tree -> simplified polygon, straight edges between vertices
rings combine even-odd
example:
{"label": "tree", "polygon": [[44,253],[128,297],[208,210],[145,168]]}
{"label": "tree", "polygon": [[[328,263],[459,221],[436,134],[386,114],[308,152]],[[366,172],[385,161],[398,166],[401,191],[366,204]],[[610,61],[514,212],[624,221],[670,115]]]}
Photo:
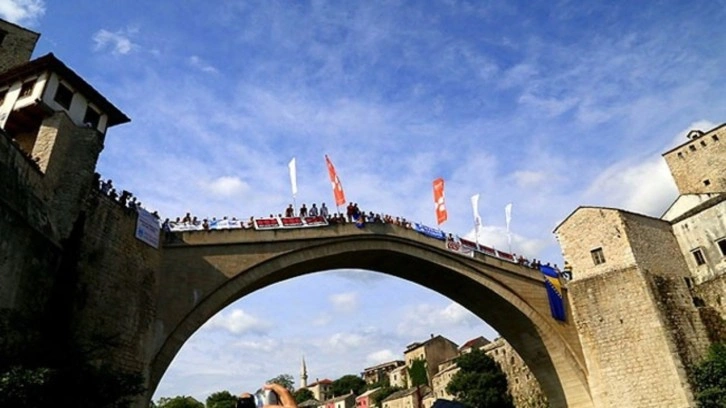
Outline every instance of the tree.
{"label": "tree", "polygon": [[423,385],[428,385],[428,380],[427,369],[425,360],[420,358],[412,360],[411,365],[407,370],[409,378],[411,382],[411,386],[416,388],[416,396],[419,407],[423,406],[423,398],[420,387]]}
{"label": "tree", "polygon": [[699,407],[704,408],[716,408],[726,406],[726,343],[713,343],[709,349],[706,359],[697,366],[694,372],[694,377],[696,389],[696,397]]}
{"label": "tree", "polygon": [[366,390],[366,383],[360,376],[349,374],[350,375],[345,375],[334,381],[333,381],[332,385],[331,390],[334,396],[340,396],[345,395],[352,391],[355,395],[359,395]]}
{"label": "tree", "polygon": [[294,377],[289,374],[281,374],[267,381],[267,383],[273,383],[281,385],[288,389],[291,393],[294,392]]}
{"label": "tree", "polygon": [[311,399],[314,399],[314,395],[312,391],[306,388],[301,388],[294,392],[293,395],[295,399],[295,401],[299,404],[303,402],[307,401]]}
{"label": "tree", "polygon": [[204,408],[204,404],[198,401],[190,396],[175,396],[177,397],[170,398],[164,397],[160,398],[157,404],[157,408]]}
{"label": "tree", "polygon": [[237,404],[238,398],[230,393],[230,392],[225,390],[225,391],[216,392],[207,397],[206,402],[206,408],[235,408]]}
{"label": "tree", "polygon": [[456,360],[459,370],[452,378],[446,388],[447,392],[455,396],[456,400],[474,408],[514,408],[511,396],[508,391],[506,376],[499,366],[494,360],[479,349],[474,349],[470,352],[459,356]]}

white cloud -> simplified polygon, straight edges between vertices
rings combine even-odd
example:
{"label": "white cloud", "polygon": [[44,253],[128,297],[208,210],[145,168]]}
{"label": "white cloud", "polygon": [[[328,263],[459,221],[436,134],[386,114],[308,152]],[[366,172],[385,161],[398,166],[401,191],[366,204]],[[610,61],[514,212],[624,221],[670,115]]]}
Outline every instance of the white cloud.
{"label": "white cloud", "polygon": [[128,30],[120,30],[116,32],[111,32],[102,28],[94,34],[92,38],[95,43],[94,50],[97,51],[101,51],[106,49],[110,49],[111,53],[115,55],[126,55],[138,46],[132,42],[128,35],[129,34]]}
{"label": "white cloud", "polygon": [[218,69],[213,66],[199,57],[194,55],[189,57],[188,61],[189,65],[204,72],[209,73],[218,73]]}
{"label": "white cloud", "polygon": [[316,317],[310,322],[315,326],[325,326],[329,324],[332,320],[332,318],[329,314],[325,313],[322,313]]}
{"label": "white cloud", "polygon": [[45,12],[45,4],[43,0],[2,0],[0,3],[0,17],[8,21],[21,25],[33,25]]}
{"label": "white cloud", "polygon": [[452,302],[442,309],[442,308],[429,304],[421,304],[405,307],[403,316],[397,327],[398,334],[410,338],[423,337],[432,333],[446,333],[447,330],[461,325],[473,326],[481,323],[480,319],[463,307],[453,302]]}
{"label": "white cloud", "polygon": [[220,328],[235,334],[250,333],[262,334],[267,332],[270,327],[270,324],[251,315],[240,309],[236,309],[231,311],[218,313],[203,326],[206,328]]}
{"label": "white cloud", "polygon": [[589,201],[599,203],[595,205],[619,208],[634,212],[652,216],[659,217],[677,197],[677,190],[667,166],[661,157],[651,159],[638,162],[627,161],[618,163],[605,170],[592,184],[584,195]]}
{"label": "white cloud", "polygon": [[545,172],[539,171],[533,171],[523,170],[521,171],[517,171],[513,173],[513,177],[518,187],[523,188],[527,188],[541,184],[545,180],[546,176]]}
{"label": "white cloud", "polygon": [[245,340],[238,341],[233,343],[232,346],[244,350],[251,351],[255,351],[272,352],[278,349],[280,342],[274,339],[267,338],[265,339],[260,339],[255,341]]}
{"label": "white cloud", "polygon": [[401,358],[400,353],[395,353],[389,349],[383,349],[368,354],[366,357],[366,360],[370,366],[371,366],[395,360],[400,360]]}
{"label": "white cloud", "polygon": [[203,186],[206,189],[216,196],[227,197],[242,193],[249,189],[248,185],[237,177],[224,176],[216,179]]}
{"label": "white cloud", "polygon": [[350,312],[356,310],[358,305],[358,295],[353,292],[349,292],[345,293],[342,293],[331,295],[329,299],[332,304],[337,311],[344,312]]}

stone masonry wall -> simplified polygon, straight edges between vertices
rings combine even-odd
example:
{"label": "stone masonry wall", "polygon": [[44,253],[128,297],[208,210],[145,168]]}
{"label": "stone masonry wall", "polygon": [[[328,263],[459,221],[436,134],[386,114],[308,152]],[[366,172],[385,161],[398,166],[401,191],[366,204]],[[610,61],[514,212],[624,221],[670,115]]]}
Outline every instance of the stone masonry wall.
{"label": "stone masonry wall", "polygon": [[549,406],[547,399],[538,382],[527,366],[519,355],[504,338],[499,338],[482,348],[486,354],[495,360],[507,377],[508,383],[508,388],[516,408],[544,408]]}
{"label": "stone masonry wall", "polygon": [[143,372],[153,357],[150,349],[143,348],[143,345],[153,345],[155,310],[158,293],[158,274],[161,258],[161,250],[152,247],[135,238],[136,212],[122,206],[108,197],[94,191],[89,202],[79,268],[79,295],[76,305],[76,336],[86,339],[99,336],[110,339],[117,346],[112,354],[106,354],[102,361],[113,362],[118,367],[131,371]]}
{"label": "stone masonry wall", "polygon": [[569,283],[569,289],[574,321],[579,331],[589,374],[590,389],[595,407],[682,407],[693,406],[693,398],[679,362],[679,357],[663,323],[651,289],[652,275],[634,267],[601,274]]}
{"label": "stone masonry wall", "polygon": [[42,196],[37,194],[42,180],[42,175],[35,166],[11,141],[12,140],[0,130],[0,309],[24,310],[30,313],[43,311],[47,301],[61,254],[61,247],[50,221],[49,213]]}
{"label": "stone masonry wall", "polygon": [[30,60],[33,51],[40,34],[25,29],[16,25],[0,19],[0,33],[4,32],[7,33],[5,37],[0,43],[0,73],[4,72],[12,67],[26,62]]}
{"label": "stone masonry wall", "polygon": [[722,192],[726,191],[726,174],[722,173],[726,165],[726,127],[721,126],[664,154],[665,158],[680,194]]}

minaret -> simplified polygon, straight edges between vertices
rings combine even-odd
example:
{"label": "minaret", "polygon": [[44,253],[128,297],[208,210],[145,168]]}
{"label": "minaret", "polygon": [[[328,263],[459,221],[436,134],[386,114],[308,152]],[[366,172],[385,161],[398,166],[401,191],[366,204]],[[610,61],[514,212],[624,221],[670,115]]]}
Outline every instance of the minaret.
{"label": "minaret", "polygon": [[303,355],[302,360],[301,372],[300,381],[300,388],[302,389],[307,388],[307,378],[308,378],[305,360]]}

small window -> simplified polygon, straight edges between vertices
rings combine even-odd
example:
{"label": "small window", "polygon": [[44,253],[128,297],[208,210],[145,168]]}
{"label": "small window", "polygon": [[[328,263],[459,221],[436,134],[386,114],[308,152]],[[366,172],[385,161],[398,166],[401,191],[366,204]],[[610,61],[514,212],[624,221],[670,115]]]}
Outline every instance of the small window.
{"label": "small window", "polygon": [[97,128],[99,123],[100,117],[100,113],[98,112],[90,106],[88,106],[83,120],[83,124],[93,128]]}
{"label": "small window", "polygon": [[696,147],[694,145],[690,145],[689,148],[691,151],[696,151]]}
{"label": "small window", "polygon": [[678,152],[677,155],[678,157],[682,159],[684,157],[682,152]]}
{"label": "small window", "polygon": [[697,265],[704,265],[706,262],[705,258],[701,249],[697,249],[692,251],[695,260]]}
{"label": "small window", "polygon": [[602,264],[606,262],[602,248],[598,248],[591,251],[591,255],[594,263],[596,265]]}
{"label": "small window", "polygon": [[716,242],[720,250],[722,255],[726,256],[726,239],[722,239]]}
{"label": "small window", "polygon": [[73,91],[60,82],[55,94],[54,99],[57,103],[66,109],[70,109],[71,104],[73,96]]}
{"label": "small window", "polygon": [[719,141],[719,139],[718,135],[715,134],[713,135],[712,136],[713,141]]}
{"label": "small window", "polygon": [[23,97],[28,96],[32,94],[35,83],[35,80],[23,83],[21,88],[20,97]]}
{"label": "small window", "polygon": [[702,140],[701,143],[700,141],[701,146],[706,147],[706,142]]}
{"label": "small window", "polygon": [[710,180],[707,179],[703,181],[704,185],[705,186],[709,186],[710,184]]}

